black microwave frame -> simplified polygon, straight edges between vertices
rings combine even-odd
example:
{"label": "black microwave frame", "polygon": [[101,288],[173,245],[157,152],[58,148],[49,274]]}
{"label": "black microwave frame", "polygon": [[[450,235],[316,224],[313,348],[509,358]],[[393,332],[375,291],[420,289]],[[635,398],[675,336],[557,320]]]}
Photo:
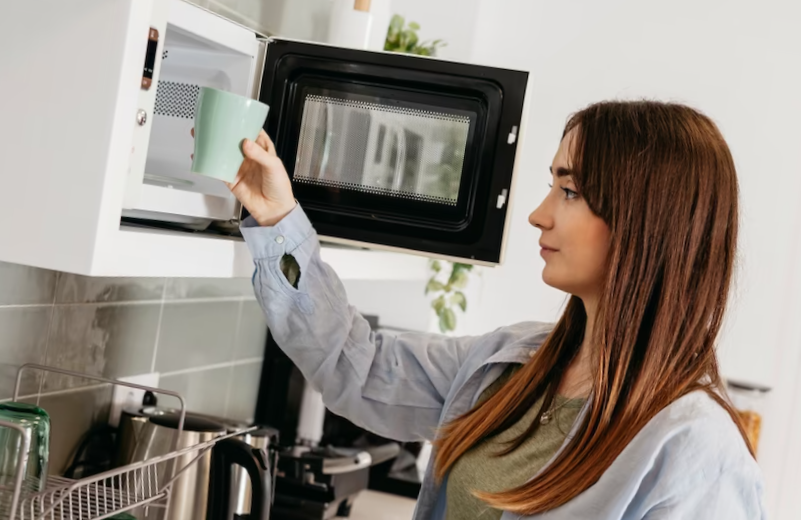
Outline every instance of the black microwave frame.
{"label": "black microwave frame", "polygon": [[340,96],[371,96],[378,92],[393,92],[398,104],[440,106],[447,111],[470,114],[473,144],[465,155],[465,171],[456,208],[391,197],[347,192],[293,181],[296,197],[323,239],[361,244],[371,244],[488,264],[500,264],[517,150],[517,139],[522,121],[528,73],[407,55],[339,48],[321,44],[271,38],[268,44],[259,98],[271,107],[264,129],[275,141],[278,155],[284,160],[288,172],[293,178],[304,95],[309,89],[336,90]]}

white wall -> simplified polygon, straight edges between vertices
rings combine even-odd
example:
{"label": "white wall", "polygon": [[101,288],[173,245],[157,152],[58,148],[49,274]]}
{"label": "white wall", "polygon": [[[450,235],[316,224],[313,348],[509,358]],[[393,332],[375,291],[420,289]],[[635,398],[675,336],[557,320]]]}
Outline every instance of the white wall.
{"label": "white wall", "polygon": [[[420,36],[422,40],[443,39],[449,44],[438,53],[441,58],[453,60],[468,60],[472,49],[473,31],[479,0],[464,0],[460,2],[421,0],[391,0],[392,12],[403,15],[409,21],[417,21],[421,26]],[[291,38],[316,41],[326,41],[328,32],[328,22],[332,0],[264,0],[258,17],[269,31],[278,35]],[[243,3],[248,3],[243,0],[238,0]]]}
{"label": "white wall", "polygon": [[801,405],[799,379],[801,372],[801,260],[799,199],[801,195],[801,127],[797,124],[801,113],[801,30],[801,3],[784,1],[749,2],[677,0],[657,3],[632,0],[537,2],[526,0],[481,0],[474,40],[473,61],[532,71],[531,110],[522,150],[524,155],[515,196],[513,222],[506,265],[484,273],[481,302],[473,306],[463,332],[479,332],[522,319],[554,319],[564,298],[542,284],[536,244],[539,234],[529,227],[525,218],[545,194],[549,165],[567,115],[589,103],[605,99],[645,97],[686,102],[706,112],[719,124],[735,155],[742,193],[742,231],[738,288],[721,343],[722,367],[725,376],[765,383],[774,387],[760,448],[760,461],[766,471],[769,503],[777,519],[797,519],[801,510]]}
{"label": "white wall", "polygon": [[350,280],[343,282],[347,294],[349,303],[357,308],[363,314],[378,315],[380,326],[385,326],[413,330],[428,331],[432,313],[428,299],[424,295],[426,281],[405,280],[401,281]]}

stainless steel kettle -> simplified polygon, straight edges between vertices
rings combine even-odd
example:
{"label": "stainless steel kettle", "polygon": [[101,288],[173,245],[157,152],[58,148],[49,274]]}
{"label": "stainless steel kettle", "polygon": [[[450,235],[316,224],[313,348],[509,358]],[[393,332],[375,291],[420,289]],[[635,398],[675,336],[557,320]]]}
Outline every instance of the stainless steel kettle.
{"label": "stainless steel kettle", "polygon": [[[138,518],[153,520],[196,520],[206,518],[211,466],[211,453],[206,453],[184,471],[172,485],[170,502],[168,511],[153,507],[145,508],[133,514]],[[172,449],[175,434],[178,427],[178,414],[166,413],[149,417],[147,421],[140,426],[134,440],[132,462],[142,461],[169,453]],[[177,449],[181,449],[211,440],[226,433],[226,428],[221,423],[191,415],[186,415],[184,427],[178,439]],[[191,452],[174,460],[178,471],[192,462],[198,454]],[[172,473],[171,462],[165,462],[158,469],[158,474],[165,476],[161,481],[166,483]]]}
{"label": "stainless steel kettle", "polygon": [[[224,520],[239,519],[266,520],[269,516],[274,484],[271,468],[275,466],[273,445],[277,439],[277,431],[270,429],[262,429],[250,433],[239,439],[226,439],[216,444],[214,448],[181,473],[172,488],[169,510],[155,507],[140,508],[133,512],[136,518],[151,520]],[[142,461],[171,452],[178,423],[177,410],[155,407],[125,409],[120,424],[116,462],[121,465]],[[183,431],[179,437],[177,449],[188,447],[246,427],[244,423],[193,413],[187,413]],[[176,460],[178,471],[195,459],[197,453],[192,452]],[[165,463],[158,468],[159,475],[170,476],[173,468]]]}

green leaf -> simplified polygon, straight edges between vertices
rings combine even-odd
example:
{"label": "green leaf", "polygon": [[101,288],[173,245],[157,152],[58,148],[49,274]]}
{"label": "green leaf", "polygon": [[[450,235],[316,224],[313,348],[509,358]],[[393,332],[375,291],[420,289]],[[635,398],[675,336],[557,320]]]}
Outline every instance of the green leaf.
{"label": "green leaf", "polygon": [[456,316],[452,309],[448,308],[444,308],[439,314],[439,323],[440,329],[443,333],[455,330],[456,324]]}
{"label": "green leaf", "polygon": [[467,273],[463,271],[459,271],[459,275],[456,275],[456,279],[450,284],[457,289],[463,289],[467,286],[467,282],[471,279],[467,277]]}
{"label": "green leaf", "polygon": [[467,302],[466,297],[463,292],[457,291],[452,295],[450,299],[451,303],[459,306],[463,312],[466,311]]}
{"label": "green leaf", "polygon": [[453,272],[449,281],[448,284],[454,288],[459,289],[463,289],[466,287],[469,280],[468,275],[465,271],[460,270]]}
{"label": "green leaf", "polygon": [[445,286],[440,282],[432,278],[428,283],[425,290],[425,294],[434,291],[440,291],[444,290]]}
{"label": "green leaf", "polygon": [[395,14],[392,18],[390,24],[390,29],[394,31],[398,32],[402,30],[405,24],[405,19],[402,15]]}
{"label": "green leaf", "polygon": [[472,270],[474,266],[470,264],[458,263],[454,263],[453,266],[453,270],[456,271],[470,271]]}
{"label": "green leaf", "polygon": [[441,270],[442,266],[440,261],[436,260],[432,260],[431,263],[431,268],[434,272],[439,273]]}
{"label": "green leaf", "polygon": [[439,297],[435,299],[432,303],[432,307],[438,315],[440,314],[445,307],[446,303],[444,296],[439,296]]}
{"label": "green leaf", "polygon": [[420,24],[412,21],[407,24],[403,16],[396,14],[391,20],[387,33],[384,46],[384,50],[393,52],[415,54],[425,56],[435,56],[437,49],[448,44],[440,39],[420,43],[419,37],[417,33],[421,28]]}

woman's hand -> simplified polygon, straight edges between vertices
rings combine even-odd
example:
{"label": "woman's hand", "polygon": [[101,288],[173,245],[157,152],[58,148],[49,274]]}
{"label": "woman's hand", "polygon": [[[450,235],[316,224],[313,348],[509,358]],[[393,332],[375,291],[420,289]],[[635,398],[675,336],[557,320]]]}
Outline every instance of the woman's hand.
{"label": "woman's hand", "polygon": [[286,216],[296,205],[290,180],[282,161],[277,156],[275,146],[263,129],[255,142],[245,139],[241,145],[245,158],[233,183],[226,183],[236,197],[261,226],[273,226]]}

